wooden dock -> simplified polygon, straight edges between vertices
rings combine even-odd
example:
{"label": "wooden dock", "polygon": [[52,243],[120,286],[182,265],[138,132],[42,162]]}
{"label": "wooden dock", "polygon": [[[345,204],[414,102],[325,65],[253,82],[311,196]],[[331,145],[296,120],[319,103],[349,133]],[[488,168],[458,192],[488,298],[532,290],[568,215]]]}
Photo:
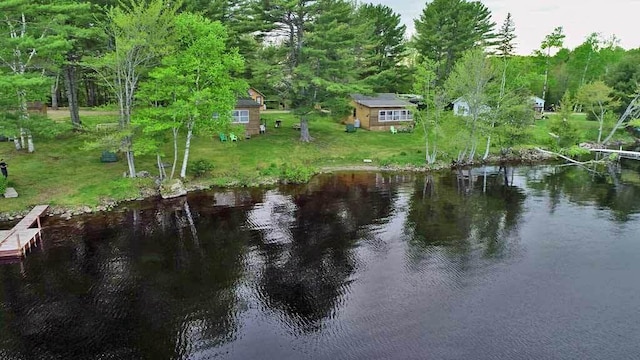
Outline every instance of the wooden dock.
{"label": "wooden dock", "polygon": [[[41,240],[41,226],[40,217],[47,209],[49,205],[38,205],[31,210],[23,219],[10,230],[0,230],[0,259],[7,259],[20,258],[26,256],[27,251],[31,249],[33,246],[37,246],[37,240]],[[37,224],[37,228],[32,228],[33,224]]]}
{"label": "wooden dock", "polygon": [[615,150],[607,149],[588,149],[592,152],[596,152],[612,154],[617,154],[621,157],[619,158],[624,158],[636,160],[640,160],[640,152],[632,151]]}

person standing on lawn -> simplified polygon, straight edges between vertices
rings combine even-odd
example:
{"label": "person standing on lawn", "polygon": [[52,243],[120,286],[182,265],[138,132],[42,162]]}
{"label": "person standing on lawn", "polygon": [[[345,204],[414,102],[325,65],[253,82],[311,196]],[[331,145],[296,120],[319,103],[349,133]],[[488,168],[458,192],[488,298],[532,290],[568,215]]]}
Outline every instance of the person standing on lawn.
{"label": "person standing on lawn", "polygon": [[6,161],[5,163],[4,159],[0,159],[0,168],[2,175],[6,178],[8,177],[8,173]]}

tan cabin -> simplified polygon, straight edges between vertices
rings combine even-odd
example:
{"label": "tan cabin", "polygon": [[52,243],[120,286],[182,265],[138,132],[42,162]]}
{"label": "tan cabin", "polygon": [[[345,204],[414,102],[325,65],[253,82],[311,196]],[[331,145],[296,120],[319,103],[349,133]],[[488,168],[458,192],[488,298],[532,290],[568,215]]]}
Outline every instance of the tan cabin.
{"label": "tan cabin", "polygon": [[254,88],[249,88],[248,90],[248,94],[251,99],[260,104],[260,110],[266,110],[265,98],[264,94]]}
{"label": "tan cabin", "polygon": [[30,113],[37,113],[42,115],[45,116],[47,115],[47,108],[48,108],[46,104],[40,101],[35,101],[33,102],[28,102],[27,105],[27,111]]}
{"label": "tan cabin", "polygon": [[235,107],[232,113],[232,125],[244,125],[248,135],[255,135],[260,133],[260,114],[261,104],[252,99],[238,99]]}
{"label": "tan cabin", "polygon": [[352,114],[346,119],[348,124],[360,125],[361,128],[373,131],[388,131],[391,126],[400,127],[413,125],[413,112],[416,106],[410,102],[400,99],[394,94],[385,93],[369,96],[355,94],[351,95],[352,100],[351,105],[353,108]]}

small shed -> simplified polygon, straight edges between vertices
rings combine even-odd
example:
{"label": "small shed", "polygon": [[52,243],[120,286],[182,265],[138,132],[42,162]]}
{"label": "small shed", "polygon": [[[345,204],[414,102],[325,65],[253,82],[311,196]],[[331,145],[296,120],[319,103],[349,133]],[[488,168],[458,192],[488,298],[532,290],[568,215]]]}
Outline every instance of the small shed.
{"label": "small shed", "polygon": [[263,93],[252,87],[248,89],[248,94],[251,99],[260,104],[260,110],[266,110],[266,108],[265,97]]}
{"label": "small shed", "polygon": [[353,111],[347,120],[348,124],[359,124],[362,128],[374,131],[388,131],[391,126],[407,126],[413,124],[413,112],[416,107],[416,105],[399,98],[394,94],[388,93],[382,93],[371,96],[356,94],[351,95]]}
{"label": "small shed", "polygon": [[543,112],[545,104],[545,100],[539,97],[535,96],[531,96],[531,100],[533,105],[533,108],[535,111],[540,113]]}
{"label": "small shed", "polygon": [[[465,117],[470,115],[470,107],[467,101],[462,97],[460,97],[452,102],[453,111],[454,115],[459,116],[463,116]],[[482,105],[479,112],[481,114],[487,113],[492,109],[487,105]]]}
{"label": "small shed", "polygon": [[235,107],[232,113],[232,124],[237,125],[244,125],[246,129],[246,134],[253,135],[259,134],[260,130],[260,110],[263,105],[250,98],[248,99],[238,99]]}

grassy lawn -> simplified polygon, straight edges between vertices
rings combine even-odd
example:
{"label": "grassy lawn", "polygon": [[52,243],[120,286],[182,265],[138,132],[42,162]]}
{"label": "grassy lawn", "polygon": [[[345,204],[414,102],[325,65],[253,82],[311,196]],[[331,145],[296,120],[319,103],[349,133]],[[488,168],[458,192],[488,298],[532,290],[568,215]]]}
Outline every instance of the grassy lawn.
{"label": "grassy lawn", "polygon": [[[413,165],[420,166],[424,164],[424,141],[422,131],[418,128],[412,133],[371,132],[363,130],[346,134],[344,126],[330,119],[322,119],[310,122],[310,132],[315,141],[309,144],[299,143],[299,131],[292,126],[299,121],[292,115],[285,113],[267,113],[262,116],[267,122],[267,133],[237,142],[220,142],[217,136],[200,136],[193,139],[190,158],[191,162],[203,159],[211,162],[215,167],[207,176],[189,180],[203,185],[254,184],[268,177],[277,177],[284,167],[307,169],[311,171],[327,167],[362,165],[364,159],[372,159],[371,165]],[[122,155],[117,163],[100,163],[100,150],[83,151],[83,145],[91,139],[91,135],[69,133],[52,140],[35,140],[36,152],[31,154],[16,151],[12,143],[0,143],[0,155],[9,165],[9,186],[15,187],[20,195],[17,199],[0,199],[0,212],[22,210],[37,204],[48,204],[69,207],[84,205],[95,206],[107,200],[119,200],[138,197],[141,188],[154,185],[151,179],[126,179],[122,174],[128,169]],[[442,125],[443,138],[439,143],[440,153],[439,157],[445,164],[454,158],[462,144],[457,134],[462,125],[462,119],[450,117]],[[551,143],[548,128],[548,120],[540,120],[530,128],[528,146],[545,146]],[[116,116],[110,112],[98,112],[84,111],[82,117],[83,123],[89,129],[94,129],[97,123],[116,122]],[[577,115],[574,120],[578,123],[584,140],[597,138],[597,122],[586,121],[583,115]],[[145,170],[156,176],[155,155],[145,155],[136,157],[137,171]],[[274,128],[275,119],[282,120],[282,127]],[[172,154],[171,144],[167,143],[165,154]],[[56,120],[64,121],[69,119],[56,114]],[[484,141],[480,141],[479,155],[483,152]],[[163,162],[172,162],[171,157],[165,157]]]}

